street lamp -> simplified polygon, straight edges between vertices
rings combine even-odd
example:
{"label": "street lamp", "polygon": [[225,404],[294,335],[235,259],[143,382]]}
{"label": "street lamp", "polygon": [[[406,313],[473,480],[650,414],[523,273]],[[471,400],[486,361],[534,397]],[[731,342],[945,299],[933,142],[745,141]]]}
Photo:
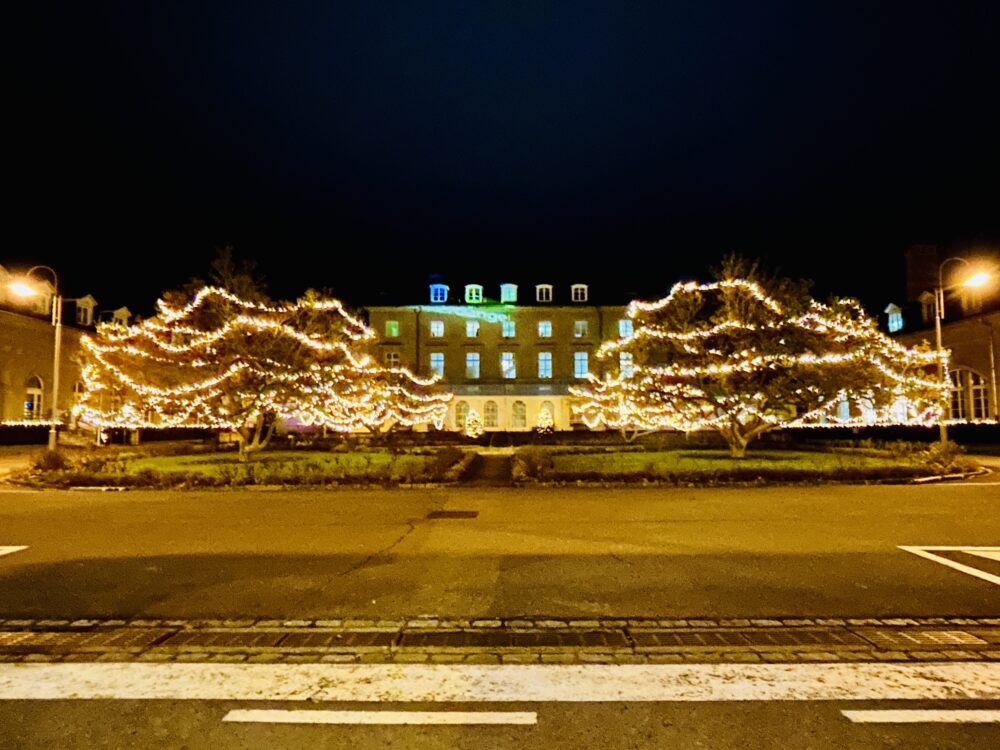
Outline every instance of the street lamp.
{"label": "street lamp", "polygon": [[[945,315],[944,294],[945,290],[961,287],[976,287],[985,285],[990,279],[991,275],[984,271],[974,273],[962,282],[945,287],[943,280],[943,269],[950,262],[956,261],[971,267],[972,265],[967,259],[960,257],[949,257],[940,263],[938,270],[938,282],[935,291],[935,321],[936,347],[938,358],[938,369],[940,381],[944,383],[946,376],[944,369],[941,322]],[[939,437],[942,444],[947,442],[947,427],[943,410],[939,422]]]}
{"label": "street lamp", "polygon": [[57,446],[58,434],[57,426],[59,418],[58,401],[62,328],[62,317],[63,299],[58,290],[58,278],[56,272],[50,266],[38,265],[29,269],[21,280],[16,280],[8,284],[8,288],[17,295],[24,297],[34,296],[40,293],[37,287],[33,286],[29,280],[32,273],[36,271],[47,271],[52,274],[53,284],[52,323],[54,327],[54,345],[52,391],[52,409],[50,429],[48,439],[48,450],[55,450]]}

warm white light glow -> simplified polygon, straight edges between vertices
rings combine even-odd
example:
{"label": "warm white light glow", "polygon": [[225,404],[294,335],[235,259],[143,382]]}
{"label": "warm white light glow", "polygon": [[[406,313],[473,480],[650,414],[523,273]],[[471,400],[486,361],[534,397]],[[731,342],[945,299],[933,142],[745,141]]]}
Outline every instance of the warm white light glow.
{"label": "warm white light glow", "polygon": [[20,297],[31,297],[40,294],[39,290],[29,283],[22,280],[18,280],[8,283],[8,289]]}
{"label": "warm white light glow", "polygon": [[964,281],[961,285],[968,287],[977,287],[982,286],[988,283],[990,279],[990,274],[986,272],[977,272]]}

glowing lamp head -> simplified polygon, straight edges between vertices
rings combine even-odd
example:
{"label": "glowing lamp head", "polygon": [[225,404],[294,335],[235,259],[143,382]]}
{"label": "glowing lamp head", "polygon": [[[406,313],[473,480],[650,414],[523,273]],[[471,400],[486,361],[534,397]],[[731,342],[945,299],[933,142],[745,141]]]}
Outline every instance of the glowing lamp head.
{"label": "glowing lamp head", "polygon": [[983,271],[974,274],[965,280],[961,285],[968,287],[978,287],[983,286],[989,282],[990,278],[990,273]]}
{"label": "glowing lamp head", "polygon": [[40,294],[38,290],[28,282],[21,280],[13,281],[8,284],[8,289],[18,296],[23,297],[31,297]]}

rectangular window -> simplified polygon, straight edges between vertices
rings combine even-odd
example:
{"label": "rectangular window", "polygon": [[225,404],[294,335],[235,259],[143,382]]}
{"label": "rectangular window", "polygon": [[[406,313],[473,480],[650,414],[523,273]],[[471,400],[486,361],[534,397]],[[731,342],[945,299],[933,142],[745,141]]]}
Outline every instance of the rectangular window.
{"label": "rectangular window", "polygon": [[385,323],[385,333],[386,337],[394,338],[399,336],[399,322],[395,320],[386,320]]}
{"label": "rectangular window", "polygon": [[548,379],[552,378],[552,352],[538,352],[538,379]]}
{"label": "rectangular window", "polygon": [[541,338],[550,338],[552,335],[552,326],[551,321],[544,320],[538,322],[538,336]]}
{"label": "rectangular window", "polygon": [[632,335],[633,331],[633,327],[631,319],[618,319],[618,333],[619,337],[627,337]]}
{"label": "rectangular window", "polygon": [[433,352],[429,354],[430,362],[430,371],[440,376],[444,376],[444,353],[440,352]]}
{"label": "rectangular window", "polygon": [[515,321],[507,319],[502,321],[502,336],[505,338],[513,338],[515,335]]}
{"label": "rectangular window", "polygon": [[389,351],[385,353],[385,365],[394,368],[399,367],[400,363],[400,353],[396,351]]}
{"label": "rectangular window", "polygon": [[430,320],[430,336],[435,338],[444,336],[444,320]]}
{"label": "rectangular window", "polygon": [[585,338],[588,334],[588,322],[585,320],[577,320],[574,324],[574,337],[581,338]]}
{"label": "rectangular window", "polygon": [[619,364],[620,374],[626,377],[630,377],[633,372],[633,357],[632,353],[626,352],[621,352],[619,355]]}
{"label": "rectangular window", "polygon": [[471,379],[478,379],[480,376],[480,354],[477,352],[466,352],[466,378]]}
{"label": "rectangular window", "polygon": [[501,355],[500,362],[502,377],[506,379],[512,379],[516,378],[516,364],[514,354],[513,352],[502,352]]}
{"label": "rectangular window", "polygon": [[585,351],[574,352],[573,358],[574,372],[574,378],[583,378],[587,376],[588,372],[588,353]]}
{"label": "rectangular window", "polygon": [[479,328],[479,321],[475,320],[466,321],[466,336],[470,338],[474,338],[478,336]]}

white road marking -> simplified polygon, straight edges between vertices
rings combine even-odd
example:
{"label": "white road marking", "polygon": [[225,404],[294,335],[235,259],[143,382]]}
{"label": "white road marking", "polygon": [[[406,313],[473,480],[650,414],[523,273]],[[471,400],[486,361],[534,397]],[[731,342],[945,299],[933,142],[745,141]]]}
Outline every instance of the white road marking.
{"label": "white road marking", "polygon": [[230,710],[222,720],[226,722],[278,723],[293,724],[342,724],[413,725],[448,725],[501,724],[530,725],[537,724],[537,714],[533,712],[470,712],[448,711],[339,711],[317,710]]}
{"label": "white road marking", "polygon": [[28,548],[27,546],[0,546],[0,556],[2,556],[24,550]]}
{"label": "white road marking", "polygon": [[995,550],[986,550],[968,551],[968,553],[980,557],[997,561],[1000,561],[1000,549]]}
{"label": "white road marking", "polygon": [[1000,723],[1000,710],[946,710],[934,709],[932,710],[841,710],[843,715],[855,723]]}
{"label": "white road marking", "polygon": [[1000,554],[1000,547],[956,546],[902,546],[898,548],[906,551],[1000,586],[1000,576],[995,575],[979,569],[933,553],[943,551],[962,552],[987,558],[992,554]]}
{"label": "white road marking", "polygon": [[906,663],[619,665],[487,665],[314,664],[110,663],[0,663],[0,700],[132,699],[161,699],[389,702],[500,702],[830,700],[1000,700],[1000,662]]}

